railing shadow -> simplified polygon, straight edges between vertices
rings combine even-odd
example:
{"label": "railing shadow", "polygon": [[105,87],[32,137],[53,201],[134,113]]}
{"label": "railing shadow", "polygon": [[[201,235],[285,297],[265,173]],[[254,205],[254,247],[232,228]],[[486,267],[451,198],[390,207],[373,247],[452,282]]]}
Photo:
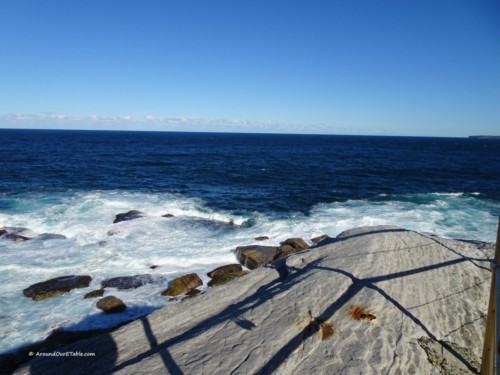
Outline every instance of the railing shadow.
{"label": "railing shadow", "polygon": [[[251,295],[241,301],[228,306],[215,315],[211,316],[179,335],[171,338],[143,352],[135,357],[123,362],[112,368],[112,372],[118,371],[137,363],[161,350],[165,350],[169,347],[191,339],[200,335],[212,328],[230,319],[245,330],[250,330],[256,327],[254,323],[239,317],[246,312],[257,307],[277,295],[290,288],[296,283],[298,278],[306,273],[322,260],[319,259],[310,263],[300,270],[290,275],[286,269],[285,262],[281,260],[268,267],[276,270],[278,277],[267,284],[260,287]],[[303,280],[309,276],[306,276]]]}
{"label": "railing shadow", "polygon": [[[346,291],[334,302],[318,315],[318,319],[327,320],[332,316],[357,294],[364,288],[368,288],[379,293],[422,329],[429,337],[437,341],[462,363],[471,371],[475,371],[474,367],[460,354],[443,341],[438,340],[436,336],[415,316],[405,308],[396,300],[390,296],[381,288],[373,284],[383,281],[391,280],[433,270],[438,269],[473,260],[480,261],[489,261],[486,259],[476,259],[463,257],[461,258],[452,260],[432,265],[421,267],[411,270],[373,277],[363,279],[359,279],[347,271],[339,269],[321,266],[314,266],[313,268],[336,273],[341,274],[351,279],[352,283]],[[273,373],[286,359],[290,354],[300,346],[302,342],[313,334],[307,327],[294,337],[271,358],[265,363],[257,373],[261,375]]]}

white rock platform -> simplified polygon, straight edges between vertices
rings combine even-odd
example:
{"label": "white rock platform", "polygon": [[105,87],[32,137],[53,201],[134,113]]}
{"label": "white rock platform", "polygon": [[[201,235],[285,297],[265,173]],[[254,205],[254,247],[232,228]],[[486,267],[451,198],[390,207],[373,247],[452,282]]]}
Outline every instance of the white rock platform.
{"label": "white rock platform", "polygon": [[83,340],[62,348],[58,352],[95,353],[95,357],[37,357],[17,370],[17,374],[233,374],[461,374],[475,373],[481,354],[491,276],[487,256],[475,244],[425,235],[395,227],[362,227],[345,232],[329,243],[285,258],[272,265],[253,270],[247,275],[196,297],[166,307],[110,333]]}

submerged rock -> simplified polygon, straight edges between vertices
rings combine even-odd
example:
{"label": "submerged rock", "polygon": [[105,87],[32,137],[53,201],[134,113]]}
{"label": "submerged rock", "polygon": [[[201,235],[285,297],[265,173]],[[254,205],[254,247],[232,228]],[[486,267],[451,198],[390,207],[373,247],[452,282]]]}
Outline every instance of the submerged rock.
{"label": "submerged rock", "polygon": [[118,298],[113,296],[107,296],[98,301],[96,305],[97,307],[106,313],[118,313],[123,311],[127,308],[124,302]]}
{"label": "submerged rock", "polygon": [[34,284],[23,290],[23,294],[27,297],[31,298],[36,301],[38,301],[63,294],[72,290],[72,289],[88,287],[92,278],[89,276],[79,276],[71,275],[69,276],[62,276],[42,282]]}
{"label": "submerged rock", "polygon": [[113,223],[117,223],[125,221],[128,221],[144,217],[145,215],[142,211],[132,210],[125,213],[120,213],[115,216],[115,221],[114,219]]}
{"label": "submerged rock", "polygon": [[29,230],[27,228],[19,227],[3,227],[1,228],[0,229],[0,238],[13,241],[26,241],[31,239],[32,238],[22,235],[21,233],[27,232]]}
{"label": "submerged rock", "polygon": [[17,234],[6,233],[0,238],[6,239],[17,242],[22,241],[26,241],[31,239],[31,238]]}
{"label": "submerged rock", "polygon": [[168,218],[171,218],[176,217],[172,214],[165,214],[160,217]]}
{"label": "submerged rock", "polygon": [[202,280],[199,277],[196,273],[192,273],[174,279],[171,284],[172,285],[160,294],[167,296],[174,297],[188,292],[193,289],[194,289],[203,284]]}
{"label": "submerged rock", "polygon": [[236,255],[238,260],[241,264],[249,269],[254,269],[260,267],[269,263],[273,261],[278,251],[278,247],[268,246],[251,245],[247,246],[241,246],[236,248]]}
{"label": "submerged rock", "polygon": [[134,289],[142,286],[147,284],[154,283],[154,280],[151,274],[141,274],[141,275],[127,276],[118,277],[107,279],[101,282],[102,288],[107,288],[109,287],[119,289]]}
{"label": "submerged rock", "polygon": [[44,233],[42,234],[41,234],[36,237],[34,237],[38,240],[42,240],[43,241],[48,240],[61,239],[59,240],[67,239],[67,237],[63,235],[59,234],[49,233]]}

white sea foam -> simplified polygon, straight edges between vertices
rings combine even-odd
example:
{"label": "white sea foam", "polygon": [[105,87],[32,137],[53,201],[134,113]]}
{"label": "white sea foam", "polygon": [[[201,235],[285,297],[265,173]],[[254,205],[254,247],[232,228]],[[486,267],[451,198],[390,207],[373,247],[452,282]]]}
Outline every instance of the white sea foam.
{"label": "white sea foam", "polygon": [[[184,273],[196,272],[207,282],[206,272],[218,266],[236,261],[233,251],[237,246],[254,243],[254,237],[265,235],[269,237],[262,245],[275,245],[289,237],[302,237],[306,240],[325,233],[333,237],[345,230],[359,226],[388,224],[447,237],[491,241],[495,240],[498,213],[500,205],[469,194],[421,194],[394,196],[384,195],[373,201],[366,200],[317,204],[308,215],[298,214],[285,218],[256,213],[241,216],[207,207],[202,201],[171,194],[145,194],[114,191],[108,192],[90,192],[16,198],[12,211],[0,213],[0,227],[27,227],[27,235],[34,236],[44,233],[63,234],[68,239],[52,239],[17,242],[0,239],[0,353],[20,345],[42,339],[56,328],[81,329],[106,327],[147,313],[166,304],[168,300],[159,293],[167,287],[168,280]],[[133,290],[107,290],[106,295],[114,295],[124,300],[129,307],[123,314],[103,315],[95,307],[96,300],[83,299],[84,294],[100,287],[100,283],[106,278],[148,273],[158,276],[156,282]],[[93,279],[89,288],[75,290],[62,296],[36,302],[23,296],[21,291],[31,284],[56,277],[71,274],[89,274]],[[133,209],[143,211],[146,217],[112,225],[115,214]],[[174,214],[173,218],[160,217],[165,214]],[[250,219],[254,225],[233,226],[245,224]],[[149,269],[153,264],[159,268]]]}

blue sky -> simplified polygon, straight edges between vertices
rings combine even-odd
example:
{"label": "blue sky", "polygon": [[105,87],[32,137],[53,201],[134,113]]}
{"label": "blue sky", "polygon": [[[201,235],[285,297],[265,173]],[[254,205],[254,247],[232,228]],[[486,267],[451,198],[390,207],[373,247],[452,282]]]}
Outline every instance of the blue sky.
{"label": "blue sky", "polygon": [[500,133],[500,5],[499,1],[441,0],[356,1],[228,0],[151,0],[147,1],[109,0],[0,0],[0,127],[91,129],[216,131],[457,136]]}

